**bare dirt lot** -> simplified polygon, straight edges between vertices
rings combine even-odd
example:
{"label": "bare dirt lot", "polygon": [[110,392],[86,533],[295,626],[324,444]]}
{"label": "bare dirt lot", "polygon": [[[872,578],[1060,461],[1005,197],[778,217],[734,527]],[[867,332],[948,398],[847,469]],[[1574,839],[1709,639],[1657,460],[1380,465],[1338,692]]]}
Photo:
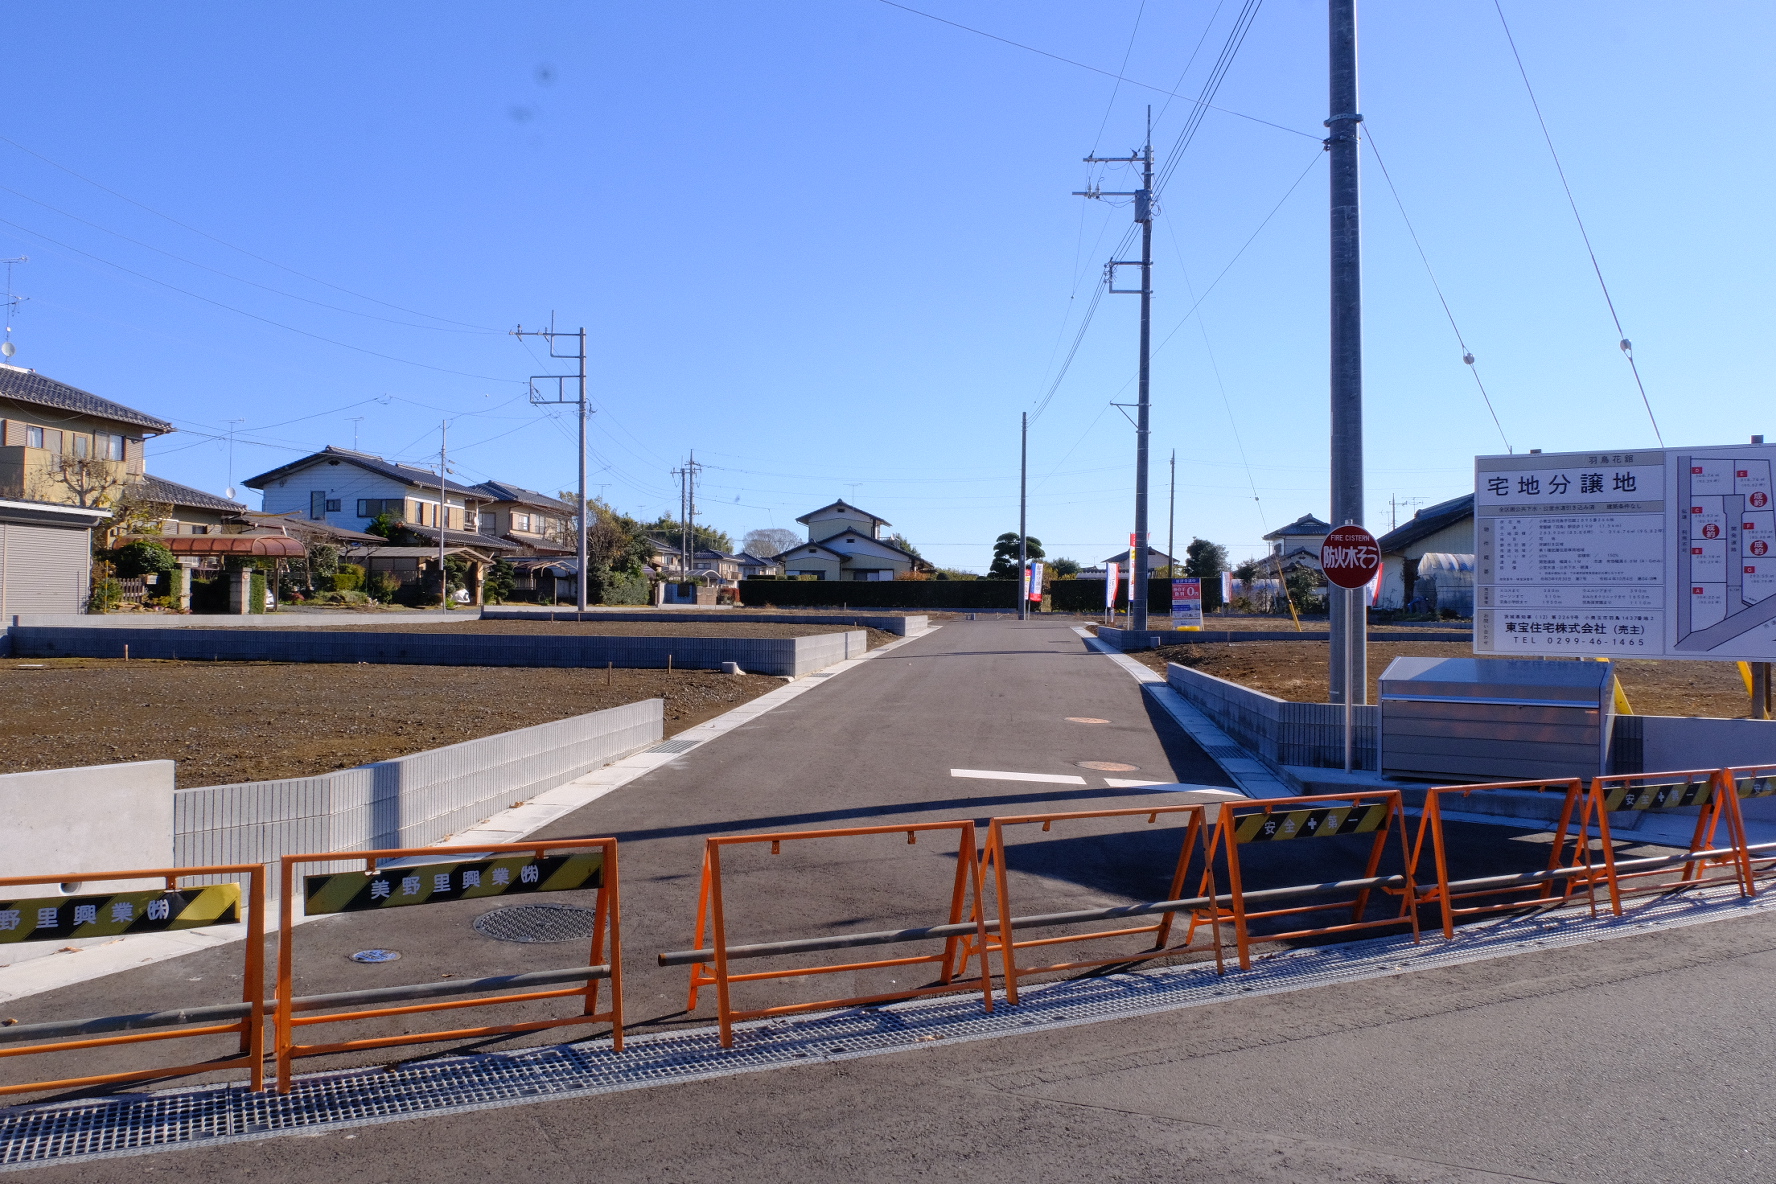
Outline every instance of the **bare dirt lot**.
{"label": "bare dirt lot", "polygon": [[[1254,642],[1168,646],[1129,655],[1162,673],[1167,662],[1173,662],[1295,702],[1327,702],[1328,642],[1297,642]],[[1616,673],[1636,714],[1738,718],[1748,716],[1750,702],[1735,664],[1722,662],[1625,660],[1615,662]],[[1470,642],[1369,642],[1369,702],[1377,702],[1379,677],[1394,657],[1413,656],[1457,658],[1474,656]]]}
{"label": "bare dirt lot", "polygon": [[619,670],[320,664],[225,663],[56,659],[36,663],[0,660],[0,773],[155,759],[177,760],[177,784],[185,787],[318,774],[651,698],[664,698],[667,737],[784,684],[778,677],[698,671]]}
{"label": "bare dirt lot", "polygon": [[[718,622],[587,621],[577,622],[467,619],[440,625],[382,617],[373,621],[341,621],[337,631],[440,633],[498,635],[568,635],[786,638],[851,631],[851,626],[812,624],[788,624],[744,621]],[[869,645],[872,649],[898,638],[879,629],[856,626],[869,634]],[[201,619],[194,619],[191,628],[202,628]]]}

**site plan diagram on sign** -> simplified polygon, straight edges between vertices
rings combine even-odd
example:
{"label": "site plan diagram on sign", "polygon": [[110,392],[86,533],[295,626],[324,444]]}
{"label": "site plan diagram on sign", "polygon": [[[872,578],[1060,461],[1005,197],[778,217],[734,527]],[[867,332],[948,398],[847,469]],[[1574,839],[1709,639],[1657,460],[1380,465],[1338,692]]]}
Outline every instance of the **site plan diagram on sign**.
{"label": "site plan diagram on sign", "polygon": [[1776,503],[1772,481],[1776,446],[1752,444],[1725,447],[1478,457],[1476,461],[1476,653],[1765,661],[1776,659]]}

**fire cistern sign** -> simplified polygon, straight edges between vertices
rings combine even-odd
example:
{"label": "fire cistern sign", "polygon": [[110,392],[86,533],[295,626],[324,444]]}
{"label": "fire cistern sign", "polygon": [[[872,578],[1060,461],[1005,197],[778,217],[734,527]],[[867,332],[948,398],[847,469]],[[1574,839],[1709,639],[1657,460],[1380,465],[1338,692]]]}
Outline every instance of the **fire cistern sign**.
{"label": "fire cistern sign", "polygon": [[1476,457],[1475,517],[1476,653],[1498,655],[1589,655],[1601,657],[1769,661],[1776,657],[1776,511],[1772,501],[1776,446],[1756,445],[1638,451]]}

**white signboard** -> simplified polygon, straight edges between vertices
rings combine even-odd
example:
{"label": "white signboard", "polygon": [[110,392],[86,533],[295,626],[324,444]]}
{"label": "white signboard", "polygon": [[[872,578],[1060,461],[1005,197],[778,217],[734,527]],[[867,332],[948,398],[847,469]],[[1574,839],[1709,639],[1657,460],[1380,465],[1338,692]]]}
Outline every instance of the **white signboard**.
{"label": "white signboard", "polygon": [[1712,448],[1480,457],[1476,459],[1476,653],[1499,655],[1559,654],[1680,659],[1770,661],[1776,656],[1776,506],[1772,504],[1776,446],[1756,444]]}

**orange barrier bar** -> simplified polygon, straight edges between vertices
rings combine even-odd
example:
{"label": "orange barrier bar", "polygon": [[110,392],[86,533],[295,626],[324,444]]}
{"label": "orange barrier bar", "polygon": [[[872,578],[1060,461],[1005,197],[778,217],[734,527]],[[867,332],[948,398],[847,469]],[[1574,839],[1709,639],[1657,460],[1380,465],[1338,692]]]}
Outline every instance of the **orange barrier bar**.
{"label": "orange barrier bar", "polygon": [[[1688,850],[1693,853],[1714,848],[1716,832],[1723,820],[1727,825],[1729,853],[1716,858],[1685,863],[1675,885],[1668,881],[1628,891],[1659,891],[1726,881],[1736,882],[1744,897],[1756,893],[1747,841],[1738,796],[1728,770],[1714,769],[1594,777],[1582,808],[1579,825],[1582,835],[1595,823],[1601,835],[1605,870],[1613,912],[1620,916],[1624,881],[1667,875],[1664,869],[1618,874],[1608,817],[1611,812],[1700,807]],[[1728,875],[1708,878],[1709,868],[1728,868]]]}
{"label": "orange barrier bar", "polygon": [[[1388,834],[1398,834],[1403,873],[1409,868],[1403,804],[1398,790],[1370,791],[1222,803],[1210,845],[1210,853],[1225,852],[1232,911],[1223,911],[1218,900],[1208,912],[1213,921],[1229,916],[1233,920],[1241,970],[1250,968],[1249,947],[1253,941],[1273,942],[1403,924],[1409,924],[1416,942],[1418,930],[1415,889],[1410,875],[1377,877]],[[1374,835],[1361,880],[1328,886],[1328,891],[1356,888],[1356,896],[1351,900],[1249,911],[1241,876],[1240,847],[1254,843],[1330,837],[1357,834]],[[1327,911],[1348,906],[1352,909],[1351,922],[1251,937],[1247,926],[1254,920]],[[1398,915],[1367,922],[1362,918],[1375,887],[1403,898]],[[1212,862],[1205,874],[1202,895],[1212,896]],[[1192,934],[1201,920],[1193,915]]]}
{"label": "orange barrier bar", "polygon": [[[966,968],[966,958],[958,964],[959,945],[970,921],[978,947],[987,941],[982,908],[982,881],[972,820],[750,835],[713,837],[706,840],[693,951],[703,952],[706,937],[712,942],[709,960],[692,962],[687,1010],[696,1009],[701,987],[715,986],[721,1047],[731,1048],[734,1021],[890,1001],[980,988],[986,1012],[993,1009],[990,979],[984,974],[979,983],[956,980],[955,971]],[[904,834],[911,845],[921,832],[956,831],[959,845],[946,927],[959,931],[929,935],[918,929],[870,934],[833,934],[803,942],[772,943],[761,947],[735,947],[729,942],[724,907],[721,854],[724,847],[769,842],[772,854],[779,854],[783,842]],[[942,968],[937,985],[879,994],[736,1011],[731,998],[732,984],[919,964],[939,964]],[[728,966],[734,957],[779,956],[802,951],[772,947],[841,948],[862,944],[894,944],[943,938],[943,953],[833,965],[736,974]]]}
{"label": "orange barrier bar", "polygon": [[[1563,885],[1552,878],[1533,884],[1506,886],[1477,891],[1451,892],[1443,827],[1443,799],[1445,795],[1468,796],[1477,792],[1508,790],[1543,792],[1561,791],[1565,797],[1546,871],[1554,871],[1564,867],[1590,869],[1590,849],[1582,827],[1573,841],[1571,863],[1562,865],[1576,809],[1585,800],[1586,792],[1582,778],[1570,778],[1432,787],[1427,791],[1419,828],[1410,857],[1408,875],[1415,882],[1418,904],[1438,903],[1445,938],[1453,939],[1455,917],[1531,907],[1552,902],[1557,887],[1561,889],[1560,901],[1571,896],[1575,881],[1584,881],[1595,914],[1595,875],[1588,871],[1562,879]],[[1419,863],[1429,837],[1436,873],[1436,885],[1416,885]],[[1457,901],[1534,892],[1536,899],[1456,906]]]}
{"label": "orange barrier bar", "polygon": [[[0,941],[61,940],[166,931],[245,922],[241,1004],[215,1009],[240,1015],[226,1022],[119,1035],[55,1041],[0,1049],[0,1058],[108,1047],[152,1041],[240,1033],[238,1057],[151,1069],[0,1086],[0,1095],[138,1081],[234,1068],[248,1068],[253,1091],[263,1089],[265,868],[258,864],[93,872],[0,878],[0,889],[30,885],[161,879],[165,889],[0,900]],[[179,889],[179,880],[199,876],[245,876],[249,885],[244,910],[238,884],[221,884],[189,889]],[[110,1017],[118,1023],[103,1030],[124,1030],[143,1017]]]}
{"label": "orange barrier bar", "polygon": [[[1142,816],[1154,825],[1161,815],[1184,815],[1186,822],[1168,896],[1160,905],[1180,900],[1193,852],[1202,854],[1207,897],[1215,893],[1206,806],[1200,803],[1150,807],[995,817],[990,820],[985,859],[994,884],[998,920],[993,932],[978,949],[983,979],[991,974],[987,956],[993,952],[999,953],[1008,1002],[1016,1006],[1019,979],[1031,975],[1131,963],[1189,952],[1195,927],[1180,946],[1169,943],[1176,909],[1159,912],[1156,924],[1018,941],[1012,939],[1016,927],[1005,854],[1005,828],[1040,822],[1042,831],[1049,832],[1055,822]],[[1017,950],[1097,940],[1132,937],[1153,934],[1153,945],[1146,950],[1104,958],[1065,961],[1040,966],[1020,967],[1017,963]],[[1218,917],[1210,916],[1217,973],[1225,972]],[[976,948],[970,947],[963,950],[962,963],[965,967]]]}
{"label": "orange barrier bar", "polygon": [[[328,1053],[531,1032],[566,1025],[609,1022],[615,1051],[623,1050],[622,982],[616,838],[594,838],[456,847],[431,847],[290,855],[281,859],[280,927],[275,1020],[275,1048],[278,1092],[289,1091],[294,1058]],[[568,988],[297,1016],[293,991],[295,867],[305,863],[350,861],[364,859],[365,871],[307,877],[304,886],[305,915],[368,910],[546,891],[596,888],[594,927],[583,985]],[[295,1042],[296,1027],[575,996],[585,998],[581,1014],[551,1019],[312,1044]],[[443,857],[437,864],[379,868],[379,860]],[[602,1013],[597,1008],[601,978],[611,982],[611,1005]],[[551,856],[552,850],[587,853]]]}

